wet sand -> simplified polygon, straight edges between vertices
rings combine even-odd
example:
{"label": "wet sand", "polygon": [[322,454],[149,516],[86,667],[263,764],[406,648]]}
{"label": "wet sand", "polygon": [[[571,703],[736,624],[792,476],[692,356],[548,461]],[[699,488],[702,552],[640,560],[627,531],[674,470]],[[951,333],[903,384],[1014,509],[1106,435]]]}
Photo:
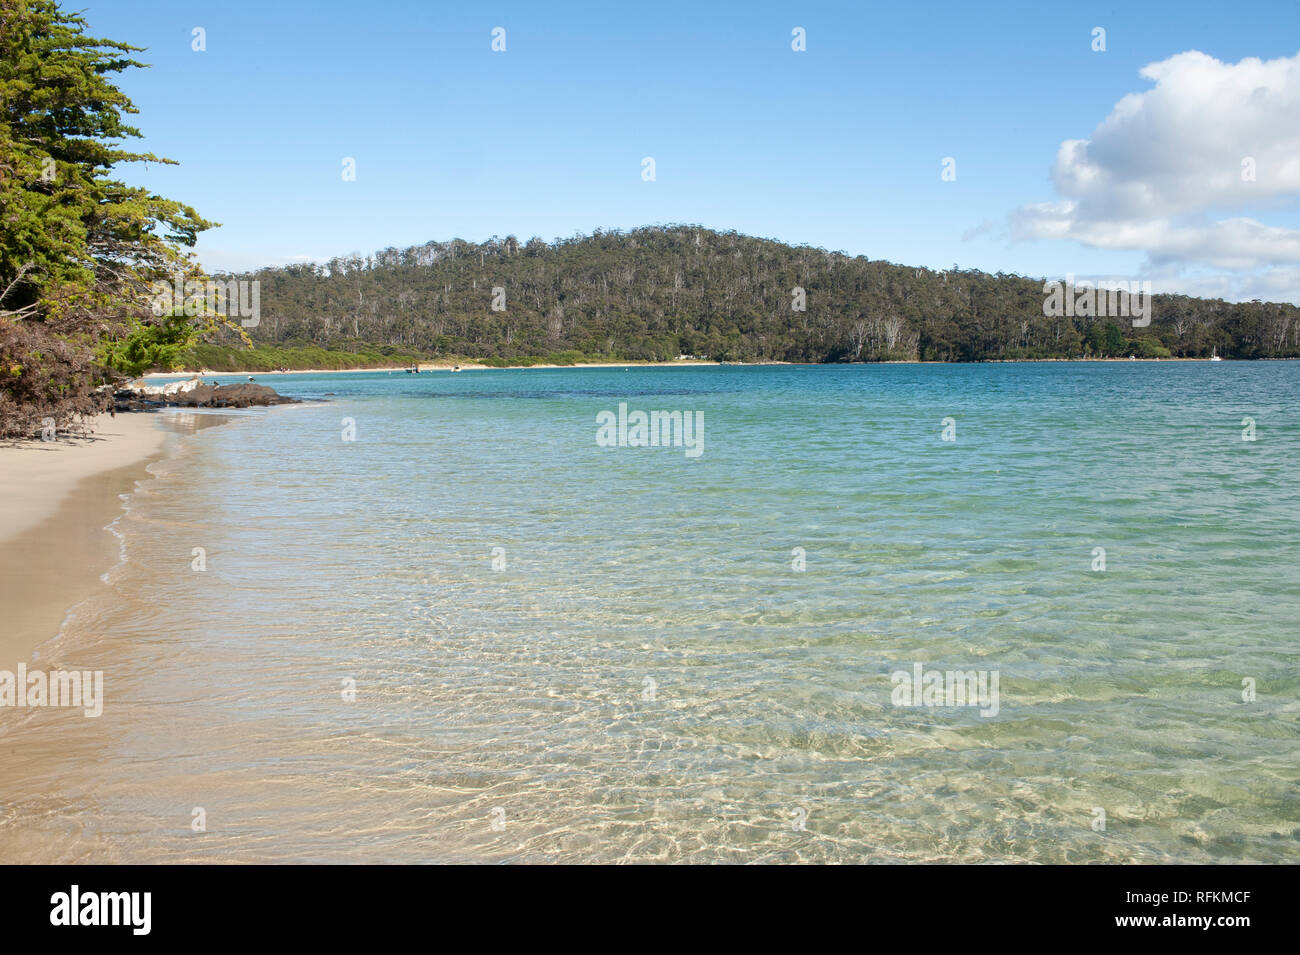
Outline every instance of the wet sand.
{"label": "wet sand", "polygon": [[118,560],[119,542],[106,528],[122,510],[122,495],[133,490],[136,482],[148,476],[147,465],[163,456],[168,433],[184,430],[179,415],[142,413],[99,417],[90,436],[61,438],[51,442],[13,442],[0,445],[0,605],[6,614],[0,630],[0,670],[39,659],[37,647],[57,635],[69,609],[105,586],[101,578]]}

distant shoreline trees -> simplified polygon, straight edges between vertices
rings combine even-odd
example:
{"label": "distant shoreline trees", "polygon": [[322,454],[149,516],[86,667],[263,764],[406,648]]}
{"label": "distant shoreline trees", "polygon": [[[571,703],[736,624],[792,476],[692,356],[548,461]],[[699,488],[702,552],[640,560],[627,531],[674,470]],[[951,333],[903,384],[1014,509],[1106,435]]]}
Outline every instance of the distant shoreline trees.
{"label": "distant shoreline trees", "polygon": [[[1150,326],[1135,327],[1125,319],[1077,315],[1046,316],[1043,280],[971,270],[934,271],[687,225],[596,232],[548,243],[509,236],[481,243],[453,240],[244,274],[261,282],[263,319],[251,335],[255,344],[360,351],[388,348],[425,355],[514,360],[564,353],[613,360],[670,360],[683,353],[731,361],[833,362],[899,360],[967,361],[1092,357],[1196,357],[1263,358],[1300,357],[1300,309],[1288,304],[1230,303],[1178,295],[1154,295]],[[500,289],[505,308],[494,311],[494,289]]]}

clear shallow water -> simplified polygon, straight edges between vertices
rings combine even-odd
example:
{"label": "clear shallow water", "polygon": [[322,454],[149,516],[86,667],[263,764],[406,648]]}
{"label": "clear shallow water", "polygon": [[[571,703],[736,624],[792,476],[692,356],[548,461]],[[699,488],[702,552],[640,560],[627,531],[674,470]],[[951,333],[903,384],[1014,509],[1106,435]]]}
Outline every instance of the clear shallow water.
{"label": "clear shallow water", "polygon": [[[1164,363],[518,370],[261,378],[285,393],[328,400],[246,416],[186,438],[132,497],[118,527],[126,554],[109,593],[81,605],[42,657],[49,665],[104,669],[107,701],[98,721],[56,711],[0,712],[0,859],[11,861],[764,861],[1294,862],[1300,855],[1297,629],[1300,613],[1300,364]],[[623,401],[632,409],[704,412],[704,453],[693,461],[679,448],[598,448],[595,416]],[[890,674],[920,663],[928,669],[997,671],[1000,709],[893,706]],[[207,832],[190,831],[194,806],[206,810]],[[206,548],[207,571],[192,571],[192,548]],[[1242,417],[1255,418],[1257,441],[1242,441]],[[1256,680],[1257,701],[1242,702],[1242,678]],[[957,441],[941,441],[944,417],[956,419]],[[342,418],[355,419],[356,441],[341,440]],[[1106,571],[1091,571],[1096,547],[1106,548]],[[793,548],[806,551],[806,571],[792,570]]]}

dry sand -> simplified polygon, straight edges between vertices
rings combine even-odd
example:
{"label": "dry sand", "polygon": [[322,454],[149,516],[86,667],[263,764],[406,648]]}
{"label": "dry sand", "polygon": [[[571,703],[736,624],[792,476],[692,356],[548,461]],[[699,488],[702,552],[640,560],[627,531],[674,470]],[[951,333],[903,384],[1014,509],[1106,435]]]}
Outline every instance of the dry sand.
{"label": "dry sand", "polygon": [[0,669],[12,669],[19,661],[31,661],[36,646],[56,636],[68,610],[104,585],[99,577],[118,561],[118,541],[104,528],[121,512],[121,495],[132,490],[136,481],[147,476],[146,466],[162,455],[167,434],[162,414],[124,414],[114,417],[100,416],[90,437],[0,444],[0,605],[5,619],[0,624]]}
{"label": "dry sand", "polygon": [[[541,364],[497,367],[470,362],[466,363],[435,361],[424,361],[419,363],[420,372],[451,371],[455,368],[462,370],[517,370],[540,369],[706,366],[722,364],[712,360],[650,361],[580,363],[565,365]],[[303,375],[319,375],[382,372],[404,373],[409,366],[375,367],[332,369],[291,369],[287,372],[277,371],[250,371],[218,372],[208,371],[148,372],[140,380],[147,382],[158,378],[179,379],[197,376],[207,379],[237,379],[244,382],[249,377],[258,377],[290,374]],[[790,363],[777,361],[746,363],[750,365],[781,365]]]}

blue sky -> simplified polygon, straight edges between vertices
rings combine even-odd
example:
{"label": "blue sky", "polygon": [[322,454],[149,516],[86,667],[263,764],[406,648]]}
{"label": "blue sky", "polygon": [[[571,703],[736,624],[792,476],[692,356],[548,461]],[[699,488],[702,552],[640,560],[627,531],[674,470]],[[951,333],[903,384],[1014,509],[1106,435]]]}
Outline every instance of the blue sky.
{"label": "blue sky", "polygon": [[[1295,57],[1300,46],[1300,5],[1198,3],[1000,4],[570,3],[303,2],[82,0],[92,33],[142,45],[151,69],[125,74],[121,84],[136,103],[145,147],[181,165],[129,168],[124,177],[189,203],[223,225],[200,240],[199,256],[208,268],[238,268],[413,245],[433,239],[554,236],[655,223],[690,222],[912,264],[1046,275],[1157,275],[1157,285],[1187,285],[1233,271],[1201,261],[1151,263],[1150,250],[1015,233],[1007,224],[1018,208],[1061,200],[1051,172],[1063,140],[1087,139],[1125,95],[1152,89],[1141,68],[1194,49],[1224,62]],[[1257,205],[1232,209],[1284,230],[1300,228],[1294,193],[1280,187]],[[1284,261],[1271,284],[1292,301],[1299,295]],[[806,29],[807,52],[791,51],[791,29]],[[942,158],[956,158],[956,182],[940,180]],[[506,28],[506,52],[491,51],[491,30]],[[657,181],[642,181],[642,158],[655,157]],[[1106,52],[1092,51],[1092,29],[1106,28]],[[356,159],[356,182],[341,179],[343,157]],[[206,30],[206,51],[192,50],[194,27]]]}

